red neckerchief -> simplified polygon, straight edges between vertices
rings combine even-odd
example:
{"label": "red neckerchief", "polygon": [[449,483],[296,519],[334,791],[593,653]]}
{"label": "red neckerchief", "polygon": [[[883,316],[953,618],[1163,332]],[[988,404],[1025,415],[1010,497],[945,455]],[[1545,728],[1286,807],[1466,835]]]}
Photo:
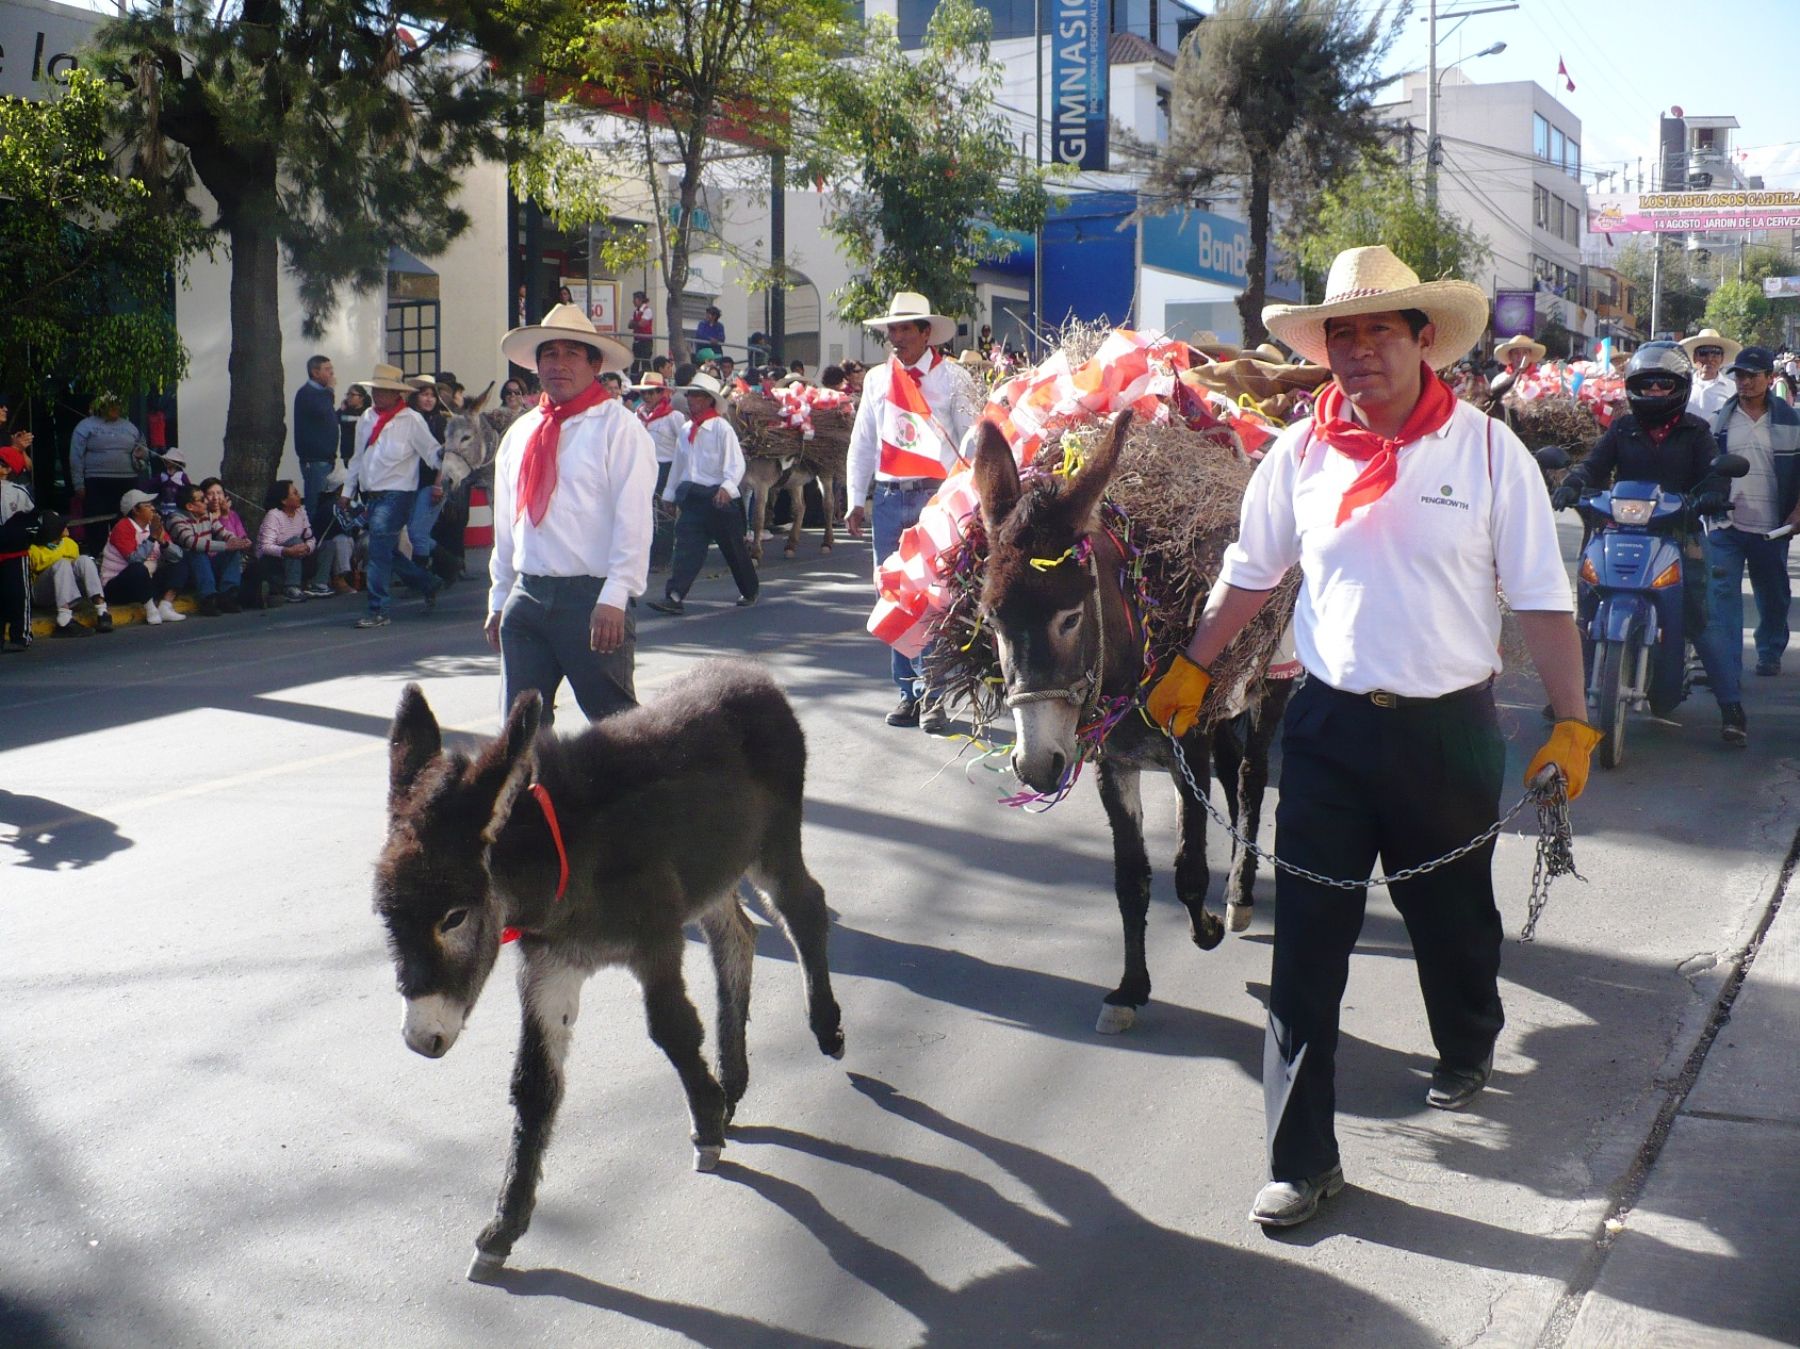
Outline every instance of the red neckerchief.
{"label": "red neckerchief", "polygon": [[1639,425],[1653,445],[1660,447],[1671,435],[1680,419],[1678,414],[1676,418],[1655,427],[1650,426],[1640,421]]}
{"label": "red neckerchief", "polygon": [[1421,361],[1423,381],[1421,395],[1399,432],[1391,441],[1347,416],[1344,392],[1335,381],[1328,384],[1314,405],[1314,432],[1333,448],[1365,466],[1345,492],[1339,506],[1335,523],[1341,526],[1357,508],[1379,500],[1396,482],[1399,450],[1442,428],[1454,414],[1457,398],[1446,382]]}
{"label": "red neckerchief", "polygon": [[[553,902],[562,902],[566,893],[570,872],[569,862],[558,818],[549,792],[541,783],[533,782],[526,788],[540,806],[550,831],[559,866],[559,876]],[[506,926],[502,928],[501,945],[517,941],[525,930],[514,926]]]}
{"label": "red neckerchief", "polygon": [[695,442],[697,432],[701,426],[720,415],[715,405],[704,412],[692,417],[687,428],[687,437],[691,445]]}
{"label": "red neckerchief", "polygon": [[595,381],[574,398],[560,404],[553,403],[546,393],[540,398],[539,409],[543,415],[527,442],[522,458],[517,483],[517,503],[515,515],[527,514],[533,525],[541,524],[557,484],[557,458],[562,426],[567,420],[607,400],[611,395],[605,385]]}
{"label": "red neckerchief", "polygon": [[661,395],[658,402],[651,406],[647,406],[640,410],[640,416],[646,425],[668,415],[674,411],[673,397],[665,390]]}
{"label": "red neckerchief", "polygon": [[385,428],[401,411],[406,410],[408,405],[403,398],[385,412],[378,412],[376,420],[364,448],[374,445]]}

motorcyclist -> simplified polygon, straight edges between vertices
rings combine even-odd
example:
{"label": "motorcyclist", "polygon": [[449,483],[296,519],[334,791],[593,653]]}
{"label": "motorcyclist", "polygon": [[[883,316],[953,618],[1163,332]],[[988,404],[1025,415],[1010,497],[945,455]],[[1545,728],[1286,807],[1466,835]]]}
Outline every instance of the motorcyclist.
{"label": "motorcyclist", "polygon": [[[1711,471],[1718,445],[1707,423],[1686,410],[1693,383],[1693,366],[1684,350],[1673,342],[1653,341],[1636,349],[1625,369],[1625,389],[1630,411],[1616,419],[1582,461],[1570,469],[1551,497],[1557,510],[1573,506],[1584,492],[1609,488],[1614,481],[1651,481],[1663,491],[1693,496],[1695,509],[1680,538],[1683,554],[1683,613],[1687,639],[1693,644],[1714,688],[1720,656],[1707,634],[1707,569],[1698,531],[1698,516],[1723,514],[1729,503],[1729,480]],[[1741,703],[1721,704],[1722,732],[1727,743],[1745,744],[1745,719]],[[1583,634],[1599,600],[1591,587],[1581,582],[1578,608]],[[1583,640],[1591,676],[1592,642]],[[1656,706],[1652,711],[1667,712],[1669,706]]]}

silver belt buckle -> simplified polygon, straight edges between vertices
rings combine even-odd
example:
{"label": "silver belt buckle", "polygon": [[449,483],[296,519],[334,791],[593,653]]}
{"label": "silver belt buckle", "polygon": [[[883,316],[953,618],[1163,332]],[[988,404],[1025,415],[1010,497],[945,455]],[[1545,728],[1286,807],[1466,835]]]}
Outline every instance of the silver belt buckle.
{"label": "silver belt buckle", "polygon": [[1397,707],[1399,703],[1399,696],[1386,690],[1376,690],[1368,694],[1369,700],[1376,706],[1389,709]]}

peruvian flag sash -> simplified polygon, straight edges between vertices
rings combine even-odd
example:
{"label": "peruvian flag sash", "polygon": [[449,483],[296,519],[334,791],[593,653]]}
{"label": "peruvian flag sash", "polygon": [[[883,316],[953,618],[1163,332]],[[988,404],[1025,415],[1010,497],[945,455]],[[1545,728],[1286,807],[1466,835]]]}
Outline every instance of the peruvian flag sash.
{"label": "peruvian flag sash", "polygon": [[[880,443],[879,472],[895,479],[918,478],[944,479],[947,475],[944,450],[949,449],[951,458],[956,456],[956,448],[935,418],[922,391],[918,377],[895,357],[890,357],[888,391],[880,409],[878,427]],[[944,358],[934,350],[931,368]]]}

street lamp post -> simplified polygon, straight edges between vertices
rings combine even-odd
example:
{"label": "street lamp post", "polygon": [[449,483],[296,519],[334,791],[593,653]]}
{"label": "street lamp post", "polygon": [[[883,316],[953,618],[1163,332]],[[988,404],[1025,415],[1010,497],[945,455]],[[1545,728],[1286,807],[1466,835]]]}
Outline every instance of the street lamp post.
{"label": "street lamp post", "polygon": [[1462,58],[1439,71],[1436,56],[1436,0],[1431,5],[1430,19],[1431,49],[1428,64],[1428,90],[1426,116],[1426,186],[1428,203],[1434,210],[1437,202],[1437,170],[1440,148],[1437,126],[1437,106],[1441,77],[1465,61],[1502,53],[1506,50],[1507,43],[1499,41],[1467,57]]}

